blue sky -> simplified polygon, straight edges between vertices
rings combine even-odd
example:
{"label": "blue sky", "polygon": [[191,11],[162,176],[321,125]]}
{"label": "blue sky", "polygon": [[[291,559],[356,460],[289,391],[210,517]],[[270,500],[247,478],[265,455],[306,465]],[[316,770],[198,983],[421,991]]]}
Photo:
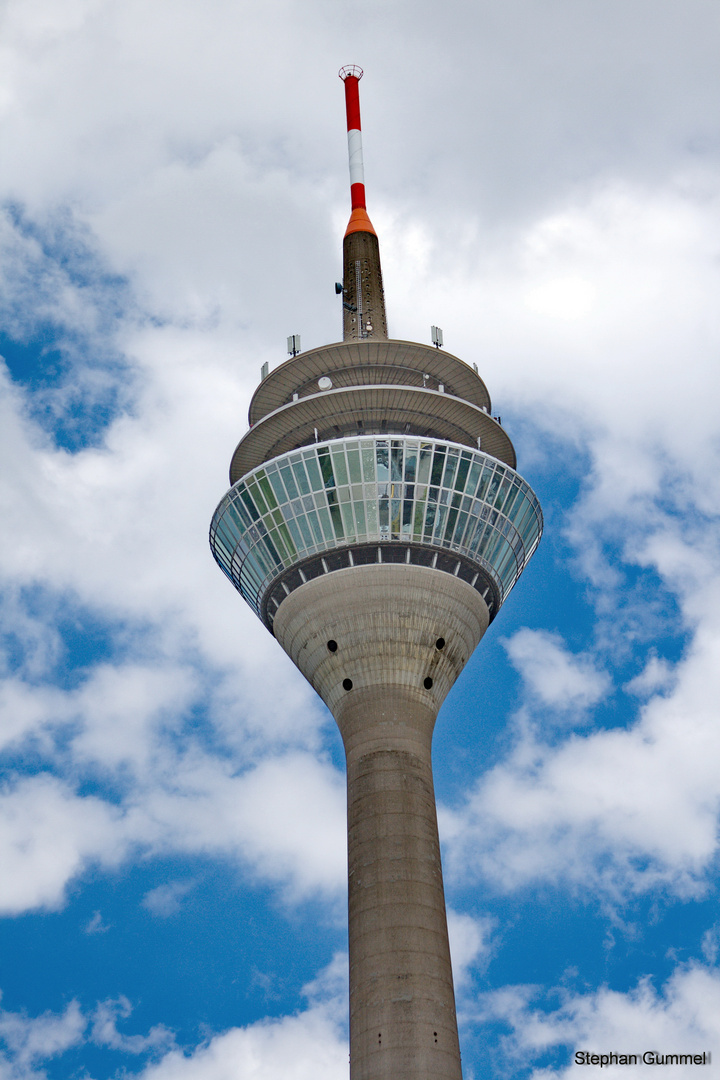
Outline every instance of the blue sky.
{"label": "blue sky", "polygon": [[448,350],[477,365],[547,517],[543,543],[441,711],[434,758],[465,1077],[571,1080],[574,1049],[720,1054],[718,865],[720,645],[718,531],[720,484],[718,11],[712,0],[527,0],[231,3],[227,0],[20,0],[0,8],[0,454],[0,756],[0,1079],[5,1080],[276,1080],[340,1080],[347,1075],[344,773],[340,741],[329,714],[212,562],[206,536],[263,362],[282,363],[287,334],[300,332],[304,349],[338,339],[342,320],[334,289],[349,206],[341,64],[360,63],[368,207],[380,237],[391,336],[429,342],[430,324],[442,326]]}

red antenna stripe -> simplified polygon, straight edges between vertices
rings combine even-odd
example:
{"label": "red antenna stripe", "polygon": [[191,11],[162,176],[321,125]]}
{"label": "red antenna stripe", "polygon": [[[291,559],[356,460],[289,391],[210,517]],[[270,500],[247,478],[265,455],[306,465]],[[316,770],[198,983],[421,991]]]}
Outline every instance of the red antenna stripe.
{"label": "red antenna stripe", "polygon": [[347,130],[361,130],[361,125],[359,95],[359,81],[357,77],[349,76],[344,80],[347,118]]}
{"label": "red antenna stripe", "polygon": [[355,183],[351,185],[351,209],[366,209],[365,192],[365,185],[362,183]]}

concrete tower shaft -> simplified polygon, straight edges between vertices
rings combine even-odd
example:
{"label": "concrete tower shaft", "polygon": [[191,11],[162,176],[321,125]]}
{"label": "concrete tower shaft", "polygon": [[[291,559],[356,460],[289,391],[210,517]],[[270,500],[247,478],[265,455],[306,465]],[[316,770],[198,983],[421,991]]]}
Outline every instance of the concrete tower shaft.
{"label": "concrete tower shaft", "polygon": [[341,732],[347,759],[351,1080],[461,1080],[461,1070],[431,763],[431,742],[438,708],[487,628],[490,612],[479,594],[463,580],[423,567],[403,565],[367,565],[314,580],[290,596],[279,608],[273,628],[280,643],[332,710]]}
{"label": "concrete tower shaft", "polygon": [[517,472],[513,444],[491,411],[490,395],[475,369],[441,349],[387,338],[378,242],[366,212],[358,90],[359,68],[344,68],[353,210],[344,240],[343,342],[301,353],[272,371],[255,391],[249,410],[250,429],[234,451],[230,471],[231,487],[218,506],[209,531],[217,563],[333,712],[342,737],[347,760],[348,814],[351,1080],[462,1080],[431,765],[432,733],[440,706],[536,548],[542,531],[542,514],[535,494]]}

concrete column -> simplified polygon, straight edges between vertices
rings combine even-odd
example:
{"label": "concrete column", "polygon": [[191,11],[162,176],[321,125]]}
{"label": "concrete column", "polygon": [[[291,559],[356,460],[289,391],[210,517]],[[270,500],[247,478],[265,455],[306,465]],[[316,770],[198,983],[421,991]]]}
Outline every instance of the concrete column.
{"label": "concrete column", "polygon": [[431,742],[435,716],[432,709],[424,709],[405,695],[360,691],[342,711],[338,721],[346,748],[348,784],[348,839],[351,1080],[462,1080],[431,763]]}
{"label": "concrete column", "polygon": [[351,1080],[462,1080],[431,764],[432,733],[440,705],[488,626],[489,612],[484,600],[469,584],[446,572],[404,564],[376,564],[335,571],[300,586],[281,603],[273,623],[276,638],[330,708],[342,735],[347,759],[348,799],[350,1014]]}

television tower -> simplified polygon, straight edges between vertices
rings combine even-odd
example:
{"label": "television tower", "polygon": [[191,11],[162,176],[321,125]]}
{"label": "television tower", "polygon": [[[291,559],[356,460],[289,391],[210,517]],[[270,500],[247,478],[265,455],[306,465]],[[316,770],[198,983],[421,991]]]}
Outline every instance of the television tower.
{"label": "television tower", "polygon": [[233,453],[229,489],[213,516],[209,538],[216,561],[328,706],[339,726],[347,759],[351,1080],[462,1080],[431,762],[432,735],[438,709],[538,545],[543,520],[537,497],[516,471],[513,444],[492,412],[488,390],[475,369],[440,348],[441,334],[433,327],[436,347],[388,338],[378,240],[366,211],[358,86],[363,70],[351,65],[340,70],[346,96],[352,211],[343,242],[342,342],[299,353],[298,338],[288,339],[292,358],[264,376],[249,405],[250,428]]}

